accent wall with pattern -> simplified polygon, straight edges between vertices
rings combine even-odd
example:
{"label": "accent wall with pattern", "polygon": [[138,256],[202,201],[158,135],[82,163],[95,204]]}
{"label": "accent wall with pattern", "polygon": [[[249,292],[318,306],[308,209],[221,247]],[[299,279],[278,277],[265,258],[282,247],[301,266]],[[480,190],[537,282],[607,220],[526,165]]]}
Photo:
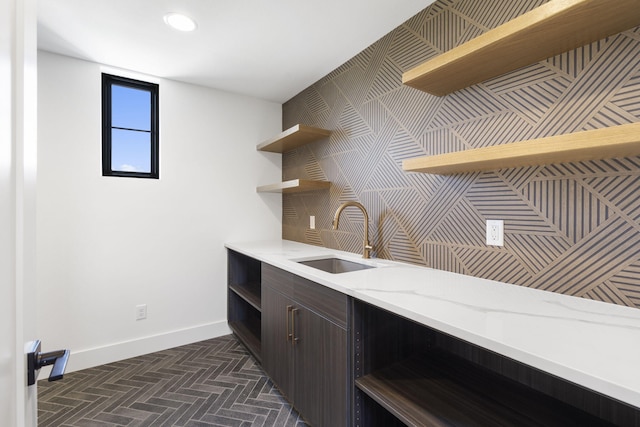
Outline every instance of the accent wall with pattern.
{"label": "accent wall with pattern", "polygon": [[[337,206],[348,200],[360,201],[370,215],[370,237],[376,256],[530,287],[640,308],[640,157],[570,163],[443,176],[402,171],[403,159],[607,127],[640,121],[640,26],[440,98],[400,84],[403,72],[546,2],[542,0],[439,0],[283,105],[283,130],[299,123],[331,129],[331,137],[283,154],[283,180],[302,178],[332,181],[330,190],[283,195],[283,238],[358,253],[362,251],[363,219],[359,209],[347,208],[342,214],[339,231],[330,229]],[[485,244],[485,225],[488,219],[503,219],[505,226],[505,247],[490,247]],[[309,230],[309,215],[316,215],[316,230]]]}

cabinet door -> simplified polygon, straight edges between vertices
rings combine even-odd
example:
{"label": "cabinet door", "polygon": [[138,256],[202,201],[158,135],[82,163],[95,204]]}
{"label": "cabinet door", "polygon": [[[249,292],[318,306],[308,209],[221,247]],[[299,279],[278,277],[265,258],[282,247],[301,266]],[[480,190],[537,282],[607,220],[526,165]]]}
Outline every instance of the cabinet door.
{"label": "cabinet door", "polygon": [[291,311],[293,307],[292,300],[266,285],[262,287],[262,362],[263,368],[284,395],[292,402],[294,398],[293,381],[293,349],[292,342],[289,336],[291,332]]}
{"label": "cabinet door", "polygon": [[302,306],[298,306],[294,313],[296,341],[294,347],[295,370],[294,372],[295,406],[310,424],[319,427],[323,426],[334,427],[347,425],[347,389],[348,383],[347,374],[347,338],[345,330]]}
{"label": "cabinet door", "polygon": [[348,413],[349,404],[348,399],[353,386],[349,380],[347,331],[326,320],[323,327],[323,333],[321,354],[324,373],[323,378],[323,426],[349,426]]}

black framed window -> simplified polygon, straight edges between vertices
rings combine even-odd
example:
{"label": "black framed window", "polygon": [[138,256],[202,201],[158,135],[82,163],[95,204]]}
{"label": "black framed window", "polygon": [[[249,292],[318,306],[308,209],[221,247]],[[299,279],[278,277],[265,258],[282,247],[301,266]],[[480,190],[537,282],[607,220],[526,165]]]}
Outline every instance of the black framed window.
{"label": "black framed window", "polygon": [[102,73],[102,119],[103,123],[102,142],[102,162],[103,176],[135,177],[140,178],[159,178],[159,113],[158,98],[159,88],[157,84]]}

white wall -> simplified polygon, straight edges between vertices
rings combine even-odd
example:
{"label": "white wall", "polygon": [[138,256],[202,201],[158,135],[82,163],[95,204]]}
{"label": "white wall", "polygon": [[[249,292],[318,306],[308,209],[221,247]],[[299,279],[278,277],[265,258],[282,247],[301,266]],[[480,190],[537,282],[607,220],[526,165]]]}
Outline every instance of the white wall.
{"label": "white wall", "polygon": [[[48,348],[71,348],[70,371],[229,333],[226,324],[226,256],[223,242],[281,237],[281,197],[258,195],[255,186],[281,180],[280,157],[256,152],[255,144],[281,131],[281,104],[158,78],[160,85],[160,180],[101,177],[101,65],[40,51],[38,59],[39,88],[38,218],[38,332]],[[148,304],[148,319],[135,321],[135,305]]]}

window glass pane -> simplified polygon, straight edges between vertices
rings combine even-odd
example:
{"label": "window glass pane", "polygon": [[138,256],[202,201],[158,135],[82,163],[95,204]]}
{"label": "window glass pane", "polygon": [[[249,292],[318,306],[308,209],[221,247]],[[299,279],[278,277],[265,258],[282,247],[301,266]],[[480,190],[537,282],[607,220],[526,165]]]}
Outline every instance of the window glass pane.
{"label": "window glass pane", "polygon": [[113,84],[112,89],[112,126],[117,127],[150,131],[151,121],[151,92]]}
{"label": "window glass pane", "polygon": [[112,171],[139,172],[143,172],[147,173],[151,172],[151,146],[150,133],[143,132],[114,129],[112,131]]}

